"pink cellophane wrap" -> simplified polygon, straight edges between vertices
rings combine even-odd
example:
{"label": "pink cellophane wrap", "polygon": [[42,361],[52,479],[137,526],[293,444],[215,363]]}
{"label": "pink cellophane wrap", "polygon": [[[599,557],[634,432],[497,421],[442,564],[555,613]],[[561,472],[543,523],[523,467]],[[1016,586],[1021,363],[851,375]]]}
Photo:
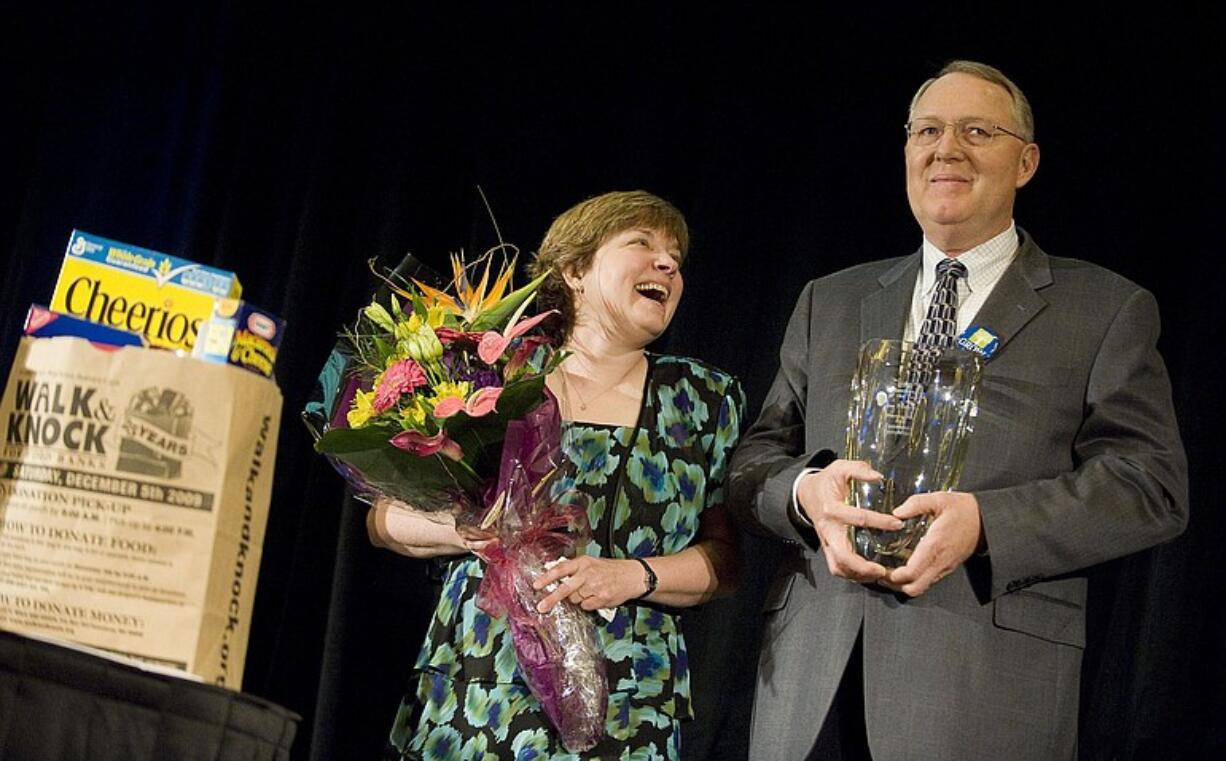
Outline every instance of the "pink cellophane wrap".
{"label": "pink cellophane wrap", "polygon": [[494,511],[502,500],[500,515],[493,526],[497,539],[478,553],[487,564],[477,600],[478,607],[491,615],[507,617],[520,670],[567,749],[574,753],[592,748],[603,735],[608,696],[604,659],[590,614],[566,600],[544,615],[535,606],[546,594],[533,589],[532,581],[545,571],[545,564],[560,557],[570,557],[591,537],[585,502],[577,491],[553,497],[548,485],[566,463],[560,452],[560,420],[555,399],[547,392],[545,401],[523,419],[509,424],[503,450],[498,482],[490,492]]}

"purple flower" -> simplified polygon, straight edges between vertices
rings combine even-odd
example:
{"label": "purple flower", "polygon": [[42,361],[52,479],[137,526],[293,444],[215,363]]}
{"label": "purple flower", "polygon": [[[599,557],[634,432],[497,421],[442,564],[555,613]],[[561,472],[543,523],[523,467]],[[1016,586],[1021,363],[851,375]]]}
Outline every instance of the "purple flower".
{"label": "purple flower", "polygon": [[498,372],[494,370],[475,369],[461,375],[461,378],[471,383],[474,389],[478,389],[486,387],[502,385],[501,378]]}

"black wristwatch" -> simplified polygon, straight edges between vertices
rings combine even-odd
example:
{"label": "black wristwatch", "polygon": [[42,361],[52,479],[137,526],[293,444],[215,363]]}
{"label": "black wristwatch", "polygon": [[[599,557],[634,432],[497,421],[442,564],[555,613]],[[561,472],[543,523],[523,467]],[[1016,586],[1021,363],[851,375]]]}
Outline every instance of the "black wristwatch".
{"label": "black wristwatch", "polygon": [[656,589],[658,585],[658,577],[650,565],[642,558],[635,557],[633,559],[640,563],[644,568],[645,574],[646,591],[640,595],[637,599],[642,599],[652,594]]}

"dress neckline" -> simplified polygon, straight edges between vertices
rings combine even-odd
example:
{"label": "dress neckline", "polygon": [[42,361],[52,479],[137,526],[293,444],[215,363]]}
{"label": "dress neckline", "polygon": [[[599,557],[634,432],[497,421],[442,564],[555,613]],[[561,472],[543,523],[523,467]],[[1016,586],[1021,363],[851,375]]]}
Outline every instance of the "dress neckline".
{"label": "dress neckline", "polygon": [[644,356],[647,364],[640,396],[638,413],[634,424],[630,425],[594,422],[578,420],[562,420],[563,425],[570,426],[581,426],[591,428],[599,428],[613,430],[631,429],[636,430],[642,426],[645,409],[648,405],[649,393],[654,372],[656,357],[654,353],[644,350]]}

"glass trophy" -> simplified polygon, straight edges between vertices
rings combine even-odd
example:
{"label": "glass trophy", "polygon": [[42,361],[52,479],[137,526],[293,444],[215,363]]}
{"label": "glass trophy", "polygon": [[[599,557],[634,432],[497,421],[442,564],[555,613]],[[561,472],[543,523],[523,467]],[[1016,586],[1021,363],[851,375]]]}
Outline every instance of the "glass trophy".
{"label": "glass trophy", "polygon": [[[975,414],[982,367],[979,357],[958,348],[941,351],[920,348],[909,341],[876,339],[862,345],[852,387],[845,458],[866,461],[884,477],[878,482],[851,481],[848,502],[857,507],[889,514],[912,494],[956,489]],[[855,550],[866,559],[891,568],[905,564],[928,527],[929,515],[907,520],[902,529],[895,531],[849,527]]]}

